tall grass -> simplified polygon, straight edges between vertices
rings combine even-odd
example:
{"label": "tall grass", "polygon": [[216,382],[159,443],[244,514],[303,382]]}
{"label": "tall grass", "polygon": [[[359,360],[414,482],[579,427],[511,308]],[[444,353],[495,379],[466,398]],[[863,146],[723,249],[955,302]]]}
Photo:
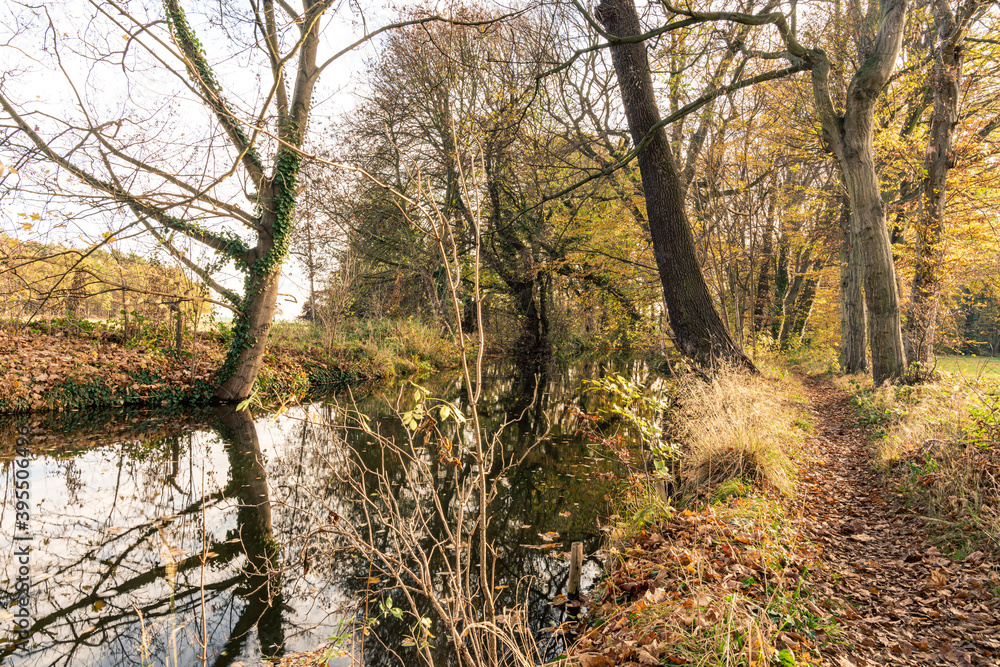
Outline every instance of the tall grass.
{"label": "tall grass", "polygon": [[716,375],[709,382],[691,377],[680,381],[677,392],[677,408],[671,416],[672,432],[681,445],[681,471],[683,488],[702,494],[714,492],[729,480],[742,480],[750,484],[764,484],[787,494],[793,490],[794,466],[789,455],[799,447],[804,434],[799,425],[803,423],[799,409],[788,395],[788,389],[773,379],[751,375],[733,369]]}
{"label": "tall grass", "polygon": [[860,420],[875,433],[875,458],[880,469],[898,479],[900,491],[924,516],[941,529],[940,534],[956,552],[962,553],[980,548],[1000,553],[1000,472],[998,387],[990,383],[957,379],[946,375],[938,380],[915,386],[894,387],[887,385],[873,391],[863,391],[857,383],[852,384]]}

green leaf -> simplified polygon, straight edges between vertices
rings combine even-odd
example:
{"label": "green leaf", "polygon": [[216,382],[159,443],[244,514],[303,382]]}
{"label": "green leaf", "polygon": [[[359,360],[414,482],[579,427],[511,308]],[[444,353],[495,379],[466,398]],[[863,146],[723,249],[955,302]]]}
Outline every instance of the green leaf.
{"label": "green leaf", "polygon": [[791,650],[786,648],[779,651],[777,655],[777,660],[781,667],[797,667],[797,663],[794,654]]}

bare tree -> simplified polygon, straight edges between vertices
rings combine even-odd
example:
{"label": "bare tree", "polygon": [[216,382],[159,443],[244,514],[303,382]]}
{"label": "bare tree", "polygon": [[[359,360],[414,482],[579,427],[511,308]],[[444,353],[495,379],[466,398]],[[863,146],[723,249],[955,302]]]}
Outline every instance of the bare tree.
{"label": "bare tree", "polygon": [[[338,58],[371,37],[401,25],[442,20],[438,15],[423,15],[403,23],[384,26],[333,54],[320,39],[329,23],[333,0],[304,0],[298,9],[283,0],[238,5],[224,1],[206,14],[188,16],[178,0],[164,0],[161,8],[148,11],[112,0],[92,0],[86,19],[56,18],[46,6],[13,5],[24,32],[5,46],[12,58],[60,73],[69,105],[53,113],[50,106],[62,100],[29,100],[21,78],[12,73],[0,86],[0,104],[6,117],[1,146],[10,163],[21,167],[17,191],[40,197],[68,197],[86,210],[103,210],[125,222],[105,235],[105,243],[135,227],[146,230],[236,310],[233,342],[217,377],[216,398],[227,401],[248,397],[260,368],[275,307],[281,270],[288,254],[300,184],[299,174],[316,87],[322,73]],[[231,263],[244,278],[241,296],[218,280],[219,267]],[[217,254],[217,262],[200,263],[177,243],[182,236]],[[123,102],[109,106],[104,90],[121,91]],[[247,69],[262,74],[255,87]]]}

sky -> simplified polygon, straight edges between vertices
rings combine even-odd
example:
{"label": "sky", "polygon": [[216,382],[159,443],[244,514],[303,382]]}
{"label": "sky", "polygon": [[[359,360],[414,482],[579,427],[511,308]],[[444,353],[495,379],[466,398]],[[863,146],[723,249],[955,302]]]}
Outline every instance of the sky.
{"label": "sky", "polygon": [[[163,14],[159,2],[55,0],[43,6],[11,3],[0,9],[0,88],[45,139],[53,139],[76,163],[94,170],[78,144],[91,139],[77,129],[89,123],[117,123],[115,139],[130,145],[128,153],[169,169],[189,182],[226,171],[234,158],[222,141],[209,135],[219,131],[205,107],[178,77],[168,74],[154,56],[169,61],[166,40],[159,46],[148,35],[166,36],[162,24],[145,34],[130,28],[120,11],[157,18]],[[53,188],[84,192],[78,182],[39,160],[18,161],[8,148],[0,146],[0,232],[27,241],[51,242],[84,249],[111,233],[118,250],[146,255],[153,253],[173,262],[147,233],[122,232],[135,222],[134,216],[83,200],[69,202],[50,195]],[[228,101],[250,118],[268,87],[266,64],[257,57],[235,52],[226,38],[248,36],[247,25],[219,13],[219,5],[201,0],[182,2],[212,64]],[[378,47],[378,38],[335,60],[324,72],[316,89],[308,136],[316,138],[351,110],[360,86],[358,75]],[[419,4],[405,1],[365,6],[344,2],[323,27],[320,61],[392,20],[400,10]],[[285,263],[280,291],[278,319],[297,318],[308,295],[308,281],[295,259]],[[216,197],[250,210],[251,206],[243,194],[231,184],[218,188]],[[242,292],[243,276],[231,267],[217,275],[224,286]],[[184,247],[190,257],[211,261],[215,254],[192,242]],[[152,46],[146,53],[130,40],[128,32]],[[138,182],[127,184],[132,190],[152,191],[153,184]],[[0,126],[11,127],[11,119],[0,109]],[[113,58],[93,59],[96,52],[115,54]],[[243,11],[250,4],[237,1],[234,6]],[[240,229],[231,223],[212,228]],[[246,242],[252,235],[240,233]]]}

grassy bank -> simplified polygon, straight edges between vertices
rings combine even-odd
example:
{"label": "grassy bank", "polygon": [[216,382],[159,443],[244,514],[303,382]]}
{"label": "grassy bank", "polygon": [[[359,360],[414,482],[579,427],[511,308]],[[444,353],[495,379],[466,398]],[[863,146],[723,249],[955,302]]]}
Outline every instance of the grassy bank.
{"label": "grassy bank", "polygon": [[[808,571],[817,554],[798,538],[793,527],[797,460],[804,456],[804,439],[812,428],[795,379],[776,371],[768,377],[753,377],[733,371],[708,382],[684,377],[666,391],[671,420],[664,430],[672,458],[667,465],[650,465],[661,472],[650,477],[638,470],[624,490],[619,519],[612,525],[605,577],[592,595],[589,625],[570,652],[575,664],[596,666],[628,663],[710,665],[755,664],[819,664],[819,648],[831,640],[835,627],[828,613],[809,597]],[[654,492],[658,477],[669,479],[670,497]]]}
{"label": "grassy bank", "polygon": [[943,543],[957,556],[963,557],[975,549],[1000,554],[1000,450],[1000,389],[994,381],[944,374],[936,380],[914,386],[884,386],[876,390],[868,390],[861,380],[846,378],[842,383],[853,392],[860,419],[876,436],[875,460],[879,470],[895,482],[898,493],[931,524]]}
{"label": "grassy bank", "polygon": [[[118,323],[59,319],[0,327],[0,412],[15,412],[137,405],[197,405],[209,402],[214,391],[214,373],[222,363],[232,335],[228,325],[216,324],[196,335],[186,330],[178,350],[171,326],[145,322],[125,328]],[[263,365],[254,388],[257,396],[264,403],[282,401],[316,390],[353,384],[383,382],[399,375],[409,375],[451,366],[457,359],[456,345],[417,321],[348,322],[334,338],[304,322],[279,322],[273,327]]]}

